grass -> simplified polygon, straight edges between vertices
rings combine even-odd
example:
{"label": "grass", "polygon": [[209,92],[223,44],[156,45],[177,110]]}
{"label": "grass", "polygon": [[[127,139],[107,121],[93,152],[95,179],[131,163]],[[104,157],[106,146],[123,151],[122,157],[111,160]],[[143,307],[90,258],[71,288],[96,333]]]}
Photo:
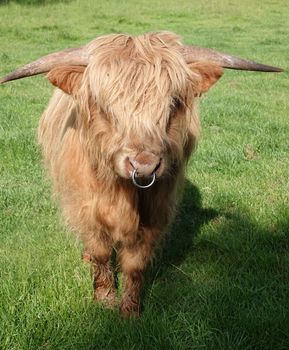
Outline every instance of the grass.
{"label": "grass", "polygon": [[[0,87],[0,279],[0,348],[4,350],[65,349],[241,349],[289,349],[289,260],[288,107],[288,73],[268,74],[227,71],[224,77],[201,102],[202,140],[188,167],[186,192],[176,220],[162,254],[148,273],[144,294],[144,310],[141,320],[120,321],[118,313],[107,311],[92,303],[89,268],[80,261],[81,245],[65,230],[55,204],[51,201],[49,186],[45,180],[35,136],[38,121],[53,89],[41,76],[11,83]],[[99,34],[115,32],[137,33],[163,29],[174,31],[183,36],[185,42],[211,47],[288,69],[289,10],[287,1],[231,1],[227,0],[197,1],[104,1],[0,1],[0,72],[2,76],[18,66],[52,51],[84,44]]]}

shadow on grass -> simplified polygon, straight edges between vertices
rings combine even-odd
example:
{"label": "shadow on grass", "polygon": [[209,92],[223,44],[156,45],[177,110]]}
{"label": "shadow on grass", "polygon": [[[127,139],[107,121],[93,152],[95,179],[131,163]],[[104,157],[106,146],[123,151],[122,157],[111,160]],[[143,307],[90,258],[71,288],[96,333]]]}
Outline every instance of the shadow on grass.
{"label": "shadow on grass", "polygon": [[[163,259],[159,261],[161,269],[152,271],[151,280],[155,281],[152,287],[148,286],[145,295],[145,314],[154,313],[156,319],[166,323],[170,319],[170,330],[174,336],[171,342],[165,346],[171,348],[190,348],[193,344],[195,348],[215,349],[289,349],[289,315],[288,311],[289,279],[289,226],[288,211],[282,209],[275,221],[263,227],[245,210],[238,209],[220,212],[217,219],[213,221],[207,233],[193,243],[191,239],[196,236],[202,224],[217,217],[216,210],[204,209],[199,205],[190,208],[188,192],[185,196],[183,206],[184,212],[180,213],[181,224],[177,221],[173,228],[173,239],[169,242]],[[182,229],[190,229],[195,228],[190,238]],[[179,264],[185,257],[189,258],[184,267],[179,268]],[[190,225],[188,220],[190,215],[198,215],[197,219],[192,216]]]}
{"label": "shadow on grass", "polygon": [[[238,207],[218,211],[202,208],[200,193],[196,187],[188,182],[175,224],[172,226],[170,238],[166,241],[163,254],[148,275],[144,296],[144,311],[141,319],[121,322],[116,314],[105,314],[105,320],[100,330],[91,330],[89,340],[74,349],[93,349],[97,348],[114,349],[232,349],[236,350],[257,349],[288,349],[289,339],[289,316],[288,312],[289,278],[289,220],[284,211],[277,216],[277,221],[263,228],[247,211]],[[197,236],[202,226],[210,221],[210,226],[203,232],[201,237]],[[79,334],[76,344],[85,340]]]}
{"label": "shadow on grass", "polygon": [[188,180],[186,180],[183,196],[180,205],[179,204],[177,215],[161,247],[161,251],[157,252],[157,257],[152,267],[148,272],[148,278],[153,277],[157,273],[158,275],[165,274],[167,268],[169,268],[173,265],[180,265],[189,253],[191,255],[194,239],[198,234],[202,226],[212,220],[218,217],[218,213],[215,209],[202,207],[202,201],[199,189]]}

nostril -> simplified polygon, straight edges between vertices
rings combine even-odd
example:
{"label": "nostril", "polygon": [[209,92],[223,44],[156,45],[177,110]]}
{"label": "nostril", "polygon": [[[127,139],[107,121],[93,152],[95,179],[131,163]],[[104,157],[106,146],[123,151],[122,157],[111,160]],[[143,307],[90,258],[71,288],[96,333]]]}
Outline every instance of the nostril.
{"label": "nostril", "polygon": [[129,163],[134,170],[135,168],[133,162],[130,160],[129,159]]}
{"label": "nostril", "polygon": [[126,170],[128,173],[129,174],[133,172],[134,169],[135,171],[135,167],[133,163],[129,158],[128,156],[125,160],[125,166]]}
{"label": "nostril", "polygon": [[161,158],[158,164],[157,164],[153,172],[154,173],[156,173],[159,169],[161,165]]}
{"label": "nostril", "polygon": [[159,174],[162,162],[162,158],[159,157],[152,153],[148,152],[141,152],[135,157],[127,157],[126,162],[126,169],[127,167],[129,173],[132,173],[135,169],[136,173],[136,177],[151,177],[155,172],[158,177]]}

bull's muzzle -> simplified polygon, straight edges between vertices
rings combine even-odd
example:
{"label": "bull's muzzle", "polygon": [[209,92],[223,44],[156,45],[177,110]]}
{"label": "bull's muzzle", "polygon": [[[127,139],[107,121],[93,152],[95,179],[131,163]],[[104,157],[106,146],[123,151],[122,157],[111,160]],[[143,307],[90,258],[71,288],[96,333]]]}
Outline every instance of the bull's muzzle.
{"label": "bull's muzzle", "polygon": [[159,155],[149,151],[143,151],[139,153],[134,157],[128,158],[126,163],[128,172],[129,172],[133,182],[136,187],[141,188],[147,188],[151,187],[154,183],[157,177],[161,175],[163,167],[162,166],[162,159]]}

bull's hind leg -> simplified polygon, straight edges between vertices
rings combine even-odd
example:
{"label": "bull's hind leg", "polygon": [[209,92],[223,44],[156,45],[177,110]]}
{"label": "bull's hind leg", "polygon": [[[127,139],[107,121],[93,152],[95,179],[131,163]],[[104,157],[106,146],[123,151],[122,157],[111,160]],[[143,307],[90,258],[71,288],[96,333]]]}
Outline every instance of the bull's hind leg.
{"label": "bull's hind leg", "polygon": [[85,245],[85,251],[83,255],[83,259],[87,261],[88,259],[91,263],[91,270],[93,278],[94,300],[102,302],[106,307],[111,308],[115,307],[116,301],[116,291],[114,278],[114,274],[111,268],[110,260],[112,251],[112,247],[111,243],[105,235],[101,239],[97,239],[89,240]]}
{"label": "bull's hind leg", "polygon": [[154,247],[157,233],[150,230],[144,230],[140,234],[140,241],[135,244],[124,246],[120,253],[120,262],[124,280],[123,293],[120,308],[121,315],[124,317],[139,316],[141,306],[140,297],[144,276],[144,271],[152,257]]}

